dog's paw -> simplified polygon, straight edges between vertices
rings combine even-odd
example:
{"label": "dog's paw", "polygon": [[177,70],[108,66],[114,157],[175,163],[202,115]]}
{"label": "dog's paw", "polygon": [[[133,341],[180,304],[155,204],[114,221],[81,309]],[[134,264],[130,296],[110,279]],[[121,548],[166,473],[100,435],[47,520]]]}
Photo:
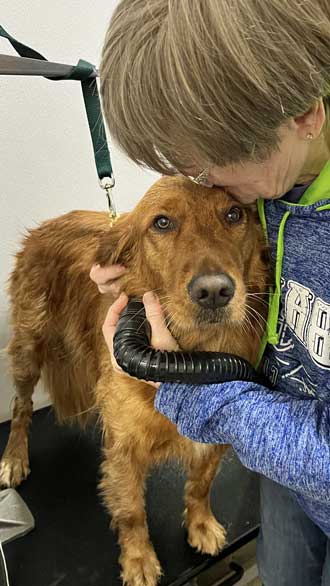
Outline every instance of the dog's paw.
{"label": "dog's paw", "polygon": [[30,472],[29,464],[28,459],[24,459],[16,457],[12,457],[8,458],[4,457],[0,463],[0,487],[5,488],[16,487],[21,484],[22,481],[26,479]]}
{"label": "dog's paw", "polygon": [[[156,555],[152,547],[151,546],[143,550],[135,557],[131,556],[128,552],[121,555],[120,561],[122,568],[121,577],[125,586],[156,586],[157,583],[162,573],[160,565]],[[136,555],[139,552],[135,552]]]}
{"label": "dog's paw", "polygon": [[226,532],[223,526],[217,521],[213,515],[209,515],[203,519],[200,518],[197,520],[192,519],[188,525],[187,523],[188,539],[188,543],[194,548],[201,553],[215,556],[222,550],[226,543]]}

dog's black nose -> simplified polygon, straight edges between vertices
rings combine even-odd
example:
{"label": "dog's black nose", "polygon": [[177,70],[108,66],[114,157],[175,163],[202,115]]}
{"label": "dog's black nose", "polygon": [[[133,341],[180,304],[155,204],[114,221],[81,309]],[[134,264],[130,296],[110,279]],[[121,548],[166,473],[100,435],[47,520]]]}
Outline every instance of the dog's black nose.
{"label": "dog's black nose", "polygon": [[188,291],[191,298],[194,303],[198,303],[201,307],[213,310],[219,308],[226,306],[233,297],[235,290],[235,285],[232,279],[226,273],[221,273],[219,274],[204,274],[193,278],[188,286]]}

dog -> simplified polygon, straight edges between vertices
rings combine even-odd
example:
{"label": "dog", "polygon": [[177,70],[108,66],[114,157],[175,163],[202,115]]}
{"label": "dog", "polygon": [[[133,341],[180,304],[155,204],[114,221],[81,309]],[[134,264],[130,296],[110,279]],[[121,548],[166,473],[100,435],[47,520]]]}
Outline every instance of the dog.
{"label": "dog", "polygon": [[102,325],[113,298],[108,294],[101,296],[89,278],[90,267],[96,262],[103,266],[119,262],[128,268],[119,286],[128,296],[140,298],[148,289],[156,292],[163,307],[169,329],[182,350],[223,351],[240,355],[251,363],[255,362],[267,312],[268,259],[267,250],[255,205],[240,205],[222,189],[198,186],[185,177],[163,177],[153,185],[132,212],[122,215],[111,228],[107,212],[75,211],[45,222],[39,227],[30,231],[16,257],[16,264],[9,281],[12,316],[12,337],[8,347],[16,393],[10,435],[0,466],[0,482],[2,486],[18,486],[29,474],[28,433],[32,415],[32,393],[41,375],[58,418],[61,423],[79,422],[83,426],[98,417],[103,431],[103,459],[100,489],[114,528],[118,531],[123,582],[129,586],[154,586],[161,574],[161,568],[149,538],[144,505],[144,479],[150,467],[169,459],[179,460],[187,471],[184,520],[190,545],[203,553],[216,555],[225,545],[225,530],[212,514],[209,503],[210,488],[226,446],[203,445],[180,436],[175,426],[153,408],[155,389],[149,384],[112,369],[109,353],[102,336]]}

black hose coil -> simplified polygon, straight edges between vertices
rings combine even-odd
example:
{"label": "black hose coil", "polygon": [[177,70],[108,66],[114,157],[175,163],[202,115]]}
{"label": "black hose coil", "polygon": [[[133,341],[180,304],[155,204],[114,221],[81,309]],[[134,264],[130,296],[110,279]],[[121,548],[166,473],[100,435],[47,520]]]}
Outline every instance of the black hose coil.
{"label": "black hose coil", "polygon": [[190,352],[162,351],[153,349],[150,345],[151,329],[146,317],[143,303],[133,298],[122,313],[117,326],[114,338],[114,355],[121,368],[131,376],[148,381],[161,382],[178,382],[194,384],[206,384],[237,380],[253,381],[260,382],[260,377],[250,363],[244,359],[232,354],[202,351]]}

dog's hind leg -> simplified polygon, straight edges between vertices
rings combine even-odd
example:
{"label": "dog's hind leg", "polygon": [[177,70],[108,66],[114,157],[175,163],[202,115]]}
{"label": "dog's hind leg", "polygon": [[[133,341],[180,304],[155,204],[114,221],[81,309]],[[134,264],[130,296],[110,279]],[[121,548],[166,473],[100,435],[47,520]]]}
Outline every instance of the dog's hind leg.
{"label": "dog's hind leg", "polygon": [[0,486],[5,487],[16,487],[29,475],[28,434],[33,411],[32,394],[40,376],[41,360],[42,351],[40,345],[39,346],[31,333],[30,337],[26,332],[22,333],[16,330],[13,334],[8,350],[12,363],[12,371],[16,394],[14,401],[14,405],[10,433],[7,445],[3,454],[0,465]]}
{"label": "dog's hind leg", "polygon": [[186,507],[184,515],[184,519],[188,534],[188,543],[202,553],[215,555],[224,547],[226,540],[226,531],[213,515],[210,506],[210,491],[212,483],[217,471],[222,454],[226,451],[226,446],[211,446],[195,444],[194,449],[186,462],[186,466],[188,471],[188,477],[185,488],[185,503]]}

